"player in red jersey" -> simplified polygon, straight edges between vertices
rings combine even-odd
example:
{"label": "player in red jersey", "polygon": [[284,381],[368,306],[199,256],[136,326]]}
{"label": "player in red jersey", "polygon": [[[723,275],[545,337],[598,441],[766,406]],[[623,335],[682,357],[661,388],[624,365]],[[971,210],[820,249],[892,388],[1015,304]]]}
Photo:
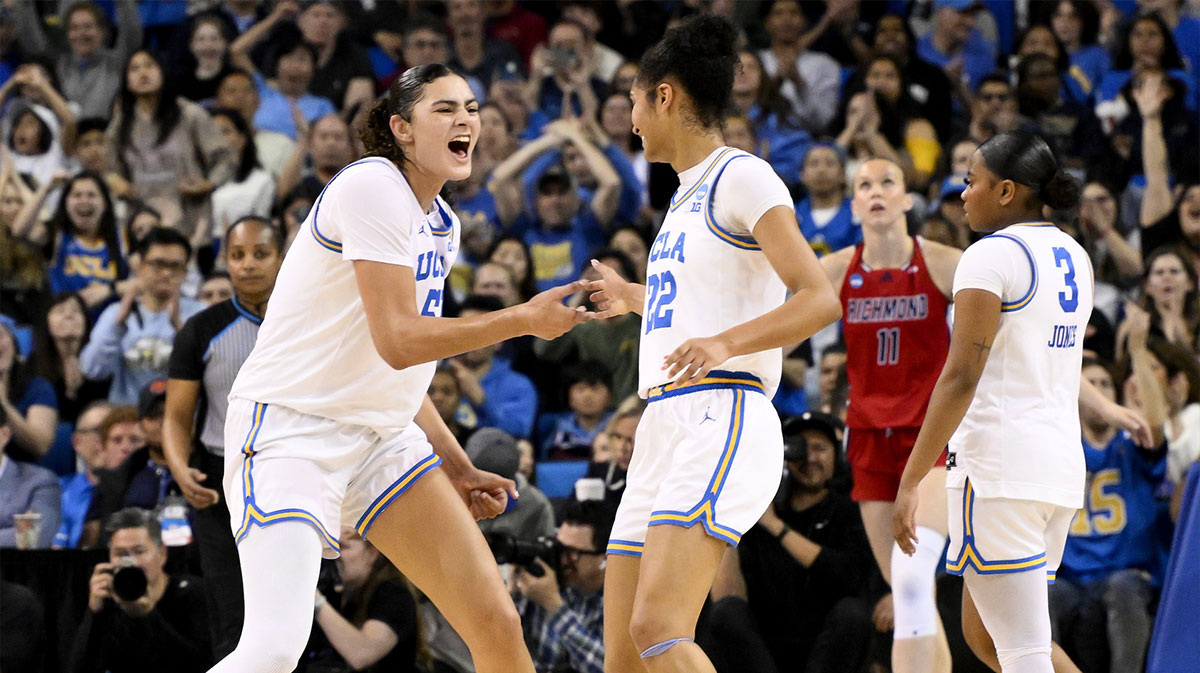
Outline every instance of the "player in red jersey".
{"label": "player in red jersey", "polygon": [[820,261],[842,300],[850,393],[847,419],[848,453],[854,479],[852,497],[859,502],[864,525],[881,571],[892,586],[895,622],[892,667],[896,673],[919,672],[950,673],[951,662],[934,595],[935,572],[941,560],[947,531],[945,469],[933,468],[919,487],[929,495],[921,498],[916,522],[922,530],[920,550],[912,556],[895,553],[891,530],[892,507],[902,474],[924,417],[929,397],[941,370],[949,347],[949,330],[946,319],[955,269],[962,253],[958,249],[907,235],[905,214],[912,206],[899,166],[887,160],[868,160],[853,178],[852,211],[862,220],[863,243],[825,256]]}

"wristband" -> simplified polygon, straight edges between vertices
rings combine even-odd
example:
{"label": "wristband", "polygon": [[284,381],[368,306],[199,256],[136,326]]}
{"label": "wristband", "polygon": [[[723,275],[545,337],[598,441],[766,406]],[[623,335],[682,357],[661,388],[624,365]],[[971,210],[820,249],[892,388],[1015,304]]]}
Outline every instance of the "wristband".
{"label": "wristband", "polygon": [[776,541],[782,542],[783,539],[791,529],[785,524],[782,527],[779,533],[775,537]]}

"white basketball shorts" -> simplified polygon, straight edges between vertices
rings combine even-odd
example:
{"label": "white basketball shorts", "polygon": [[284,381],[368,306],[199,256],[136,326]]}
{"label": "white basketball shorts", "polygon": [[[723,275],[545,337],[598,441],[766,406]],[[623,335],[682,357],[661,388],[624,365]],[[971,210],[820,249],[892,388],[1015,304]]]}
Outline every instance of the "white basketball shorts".
{"label": "white basketball shorts", "polygon": [[777,492],[783,470],[783,445],[779,419],[758,378],[745,373],[714,371],[702,380],[677,389],[669,385],[650,390],[649,404],[639,423],[625,489],[606,551],[610,554],[641,556],[648,526],[671,525],[690,527],[700,523],[708,534],[736,546],[744,532],[756,523]]}
{"label": "white basketball shorts", "polygon": [[962,575],[969,569],[981,574],[1013,573],[1044,567],[1049,581],[1053,581],[1062,558],[1070,526],[1076,510],[1040,501],[993,498],[977,498],[969,478],[963,488],[948,488],[949,534],[950,540],[945,567],[950,574]]}
{"label": "white basketball shorts", "polygon": [[339,538],[342,525],[351,526],[365,539],[377,516],[426,473],[441,463],[422,431],[414,423],[395,435],[382,436],[367,427],[343,424],[331,419],[300,413],[284,407],[237,399],[230,402],[225,427],[226,447],[224,485],[235,540],[240,542],[254,526],[263,527],[284,521],[301,521],[314,527],[325,541],[324,557],[335,558],[340,554]]}

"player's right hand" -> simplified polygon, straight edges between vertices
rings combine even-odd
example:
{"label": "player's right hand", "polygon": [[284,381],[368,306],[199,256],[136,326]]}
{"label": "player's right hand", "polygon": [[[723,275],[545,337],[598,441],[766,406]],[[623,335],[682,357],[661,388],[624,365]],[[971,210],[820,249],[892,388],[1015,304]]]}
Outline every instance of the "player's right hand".
{"label": "player's right hand", "polygon": [[595,318],[596,314],[581,307],[572,308],[563,304],[564,299],[584,288],[584,284],[580,280],[543,291],[520,307],[526,312],[526,333],[547,340],[557,338],[577,325]]}
{"label": "player's right hand", "polygon": [[912,557],[916,550],[917,539],[915,517],[918,501],[917,489],[901,487],[896,496],[893,506],[893,515],[892,519],[893,537],[903,553]]}

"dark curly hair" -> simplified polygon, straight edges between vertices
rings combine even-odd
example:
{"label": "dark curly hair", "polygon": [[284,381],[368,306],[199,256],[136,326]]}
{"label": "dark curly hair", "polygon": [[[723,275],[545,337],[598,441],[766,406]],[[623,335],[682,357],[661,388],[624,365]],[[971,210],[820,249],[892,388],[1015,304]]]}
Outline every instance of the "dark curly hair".
{"label": "dark curly hair", "polygon": [[711,14],[699,14],[686,19],[677,27],[668,31],[662,39],[648,50],[641,61],[634,85],[648,90],[647,97],[654,98],[653,88],[669,77],[677,80],[691,99],[691,115],[697,124],[707,129],[719,128],[726,112],[730,108],[735,70],[740,65],[737,48],[737,30],[729,21]]}
{"label": "dark curly hair", "polygon": [[363,156],[379,156],[390,160],[400,166],[405,162],[404,152],[396,142],[390,127],[390,117],[395,114],[407,121],[411,121],[413,108],[424,92],[425,86],[439,78],[457,74],[443,64],[427,64],[407,69],[389,88],[386,94],[372,105],[360,133],[360,138],[365,149]]}

